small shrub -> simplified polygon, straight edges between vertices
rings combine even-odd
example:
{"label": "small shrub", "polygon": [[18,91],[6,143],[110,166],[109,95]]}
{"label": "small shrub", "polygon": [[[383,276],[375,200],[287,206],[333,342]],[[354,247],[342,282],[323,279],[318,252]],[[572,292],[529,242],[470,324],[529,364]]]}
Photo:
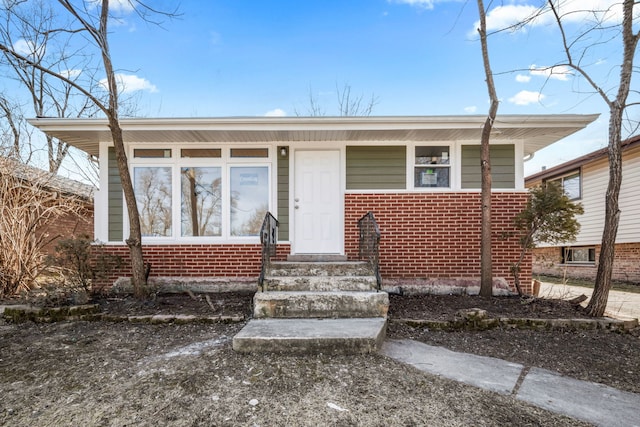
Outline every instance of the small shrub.
{"label": "small shrub", "polygon": [[104,248],[104,245],[92,240],[86,235],[75,238],[63,239],[56,244],[55,255],[49,256],[49,264],[58,268],[64,280],[66,286],[72,288],[82,288],[87,294],[91,294],[91,285],[94,280],[106,278],[114,270],[122,267],[123,261],[120,256],[108,253]]}

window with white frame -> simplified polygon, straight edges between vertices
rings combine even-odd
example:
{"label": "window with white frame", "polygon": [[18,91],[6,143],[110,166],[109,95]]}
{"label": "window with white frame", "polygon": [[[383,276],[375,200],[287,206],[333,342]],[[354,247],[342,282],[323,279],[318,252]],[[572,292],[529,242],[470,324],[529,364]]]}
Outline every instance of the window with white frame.
{"label": "window with white frame", "polygon": [[137,148],[133,150],[132,167],[135,193],[141,220],[142,234],[146,237],[183,238],[206,237],[215,238],[257,236],[265,213],[269,210],[270,196],[270,169],[268,148],[253,148],[231,149],[209,148],[157,149]]}
{"label": "window with white frame", "polygon": [[577,200],[581,199],[581,174],[580,170],[576,170],[564,175],[550,179],[546,182],[553,182],[558,184],[562,188],[564,192],[570,200]]}
{"label": "window with white frame", "polygon": [[450,188],[450,182],[451,169],[450,162],[450,146],[415,146],[414,181],[414,188]]}

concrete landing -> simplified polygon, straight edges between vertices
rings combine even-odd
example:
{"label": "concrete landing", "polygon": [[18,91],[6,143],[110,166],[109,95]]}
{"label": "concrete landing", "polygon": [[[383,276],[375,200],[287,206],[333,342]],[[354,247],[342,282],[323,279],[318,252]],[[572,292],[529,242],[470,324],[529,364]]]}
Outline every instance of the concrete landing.
{"label": "concrete landing", "polygon": [[252,319],[233,339],[233,350],[244,353],[267,353],[271,352],[293,354],[328,353],[339,354],[361,354],[377,352],[386,336],[386,318],[353,318],[351,319]]}

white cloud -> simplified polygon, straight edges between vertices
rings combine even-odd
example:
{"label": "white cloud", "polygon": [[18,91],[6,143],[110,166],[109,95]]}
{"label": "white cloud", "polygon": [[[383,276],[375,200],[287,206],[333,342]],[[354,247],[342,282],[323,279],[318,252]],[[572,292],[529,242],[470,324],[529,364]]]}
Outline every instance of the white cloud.
{"label": "white cloud", "polygon": [[534,64],[530,66],[530,74],[533,76],[541,76],[546,78],[559,80],[562,81],[567,81],[569,77],[573,75],[570,68],[566,66],[554,66],[538,67]]}
{"label": "white cloud", "polygon": [[59,72],[59,74],[68,79],[72,80],[77,77],[82,73],[82,70],[78,69],[66,69],[68,70],[63,70]]}
{"label": "white cloud", "polygon": [[517,105],[524,106],[542,101],[546,96],[538,92],[524,90],[519,92],[514,96],[508,99],[509,102]]}
{"label": "white cloud", "polygon": [[20,39],[14,43],[12,47],[15,52],[25,57],[31,57],[35,56],[40,57],[44,56],[45,45],[36,46],[34,42],[25,40],[24,39]]}
{"label": "white cloud", "polygon": [[520,83],[527,83],[531,80],[531,76],[521,74],[517,74],[515,80]]}
{"label": "white cloud", "polygon": [[[132,12],[135,8],[136,0],[110,0],[109,5],[110,12],[117,12],[125,14]],[[103,0],[89,0],[88,2],[97,8],[101,6]]]}
{"label": "white cloud", "polygon": [[418,7],[426,9],[433,9],[434,5],[438,0],[386,0],[390,3],[392,3],[407,4],[411,6]]}
{"label": "white cloud", "polygon": [[277,108],[272,110],[271,110],[266,113],[265,112],[265,116],[270,117],[282,117],[287,116],[287,112],[279,108]]}
{"label": "white cloud", "polygon": [[476,112],[477,111],[477,107],[475,106],[467,106],[469,107],[465,107],[464,110],[465,112],[471,114]]}
{"label": "white cloud", "polygon": [[[134,75],[120,74],[116,74],[115,77],[119,92],[122,93],[129,93],[138,91],[142,91],[157,92],[156,86],[151,83],[147,80],[138,76]],[[107,80],[104,78],[99,82],[102,87],[106,90],[108,90]]]}
{"label": "white cloud", "polygon": [[[509,4],[495,7],[488,12],[486,18],[488,32],[512,28],[516,30],[528,26],[537,26],[548,25],[556,21],[548,6],[541,10],[538,6],[526,4]],[[622,6],[620,0],[560,0],[558,9],[564,23],[577,23],[581,24],[599,21],[610,23],[621,22],[622,18]],[[476,36],[480,21],[476,21],[472,30],[469,35]],[[527,26],[521,24],[527,21]]]}

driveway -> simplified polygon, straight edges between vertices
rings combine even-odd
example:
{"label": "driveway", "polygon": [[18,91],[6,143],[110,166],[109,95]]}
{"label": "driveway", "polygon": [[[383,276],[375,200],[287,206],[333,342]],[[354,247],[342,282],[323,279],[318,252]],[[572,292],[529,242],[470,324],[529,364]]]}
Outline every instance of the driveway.
{"label": "driveway", "polygon": [[[640,293],[634,293],[611,290],[609,294],[607,308],[605,313],[607,316],[624,319],[633,318],[640,319]],[[583,307],[587,305],[592,293],[592,289],[584,287],[556,284],[545,282],[541,283],[539,297],[569,299],[585,294],[589,298],[582,303]]]}

